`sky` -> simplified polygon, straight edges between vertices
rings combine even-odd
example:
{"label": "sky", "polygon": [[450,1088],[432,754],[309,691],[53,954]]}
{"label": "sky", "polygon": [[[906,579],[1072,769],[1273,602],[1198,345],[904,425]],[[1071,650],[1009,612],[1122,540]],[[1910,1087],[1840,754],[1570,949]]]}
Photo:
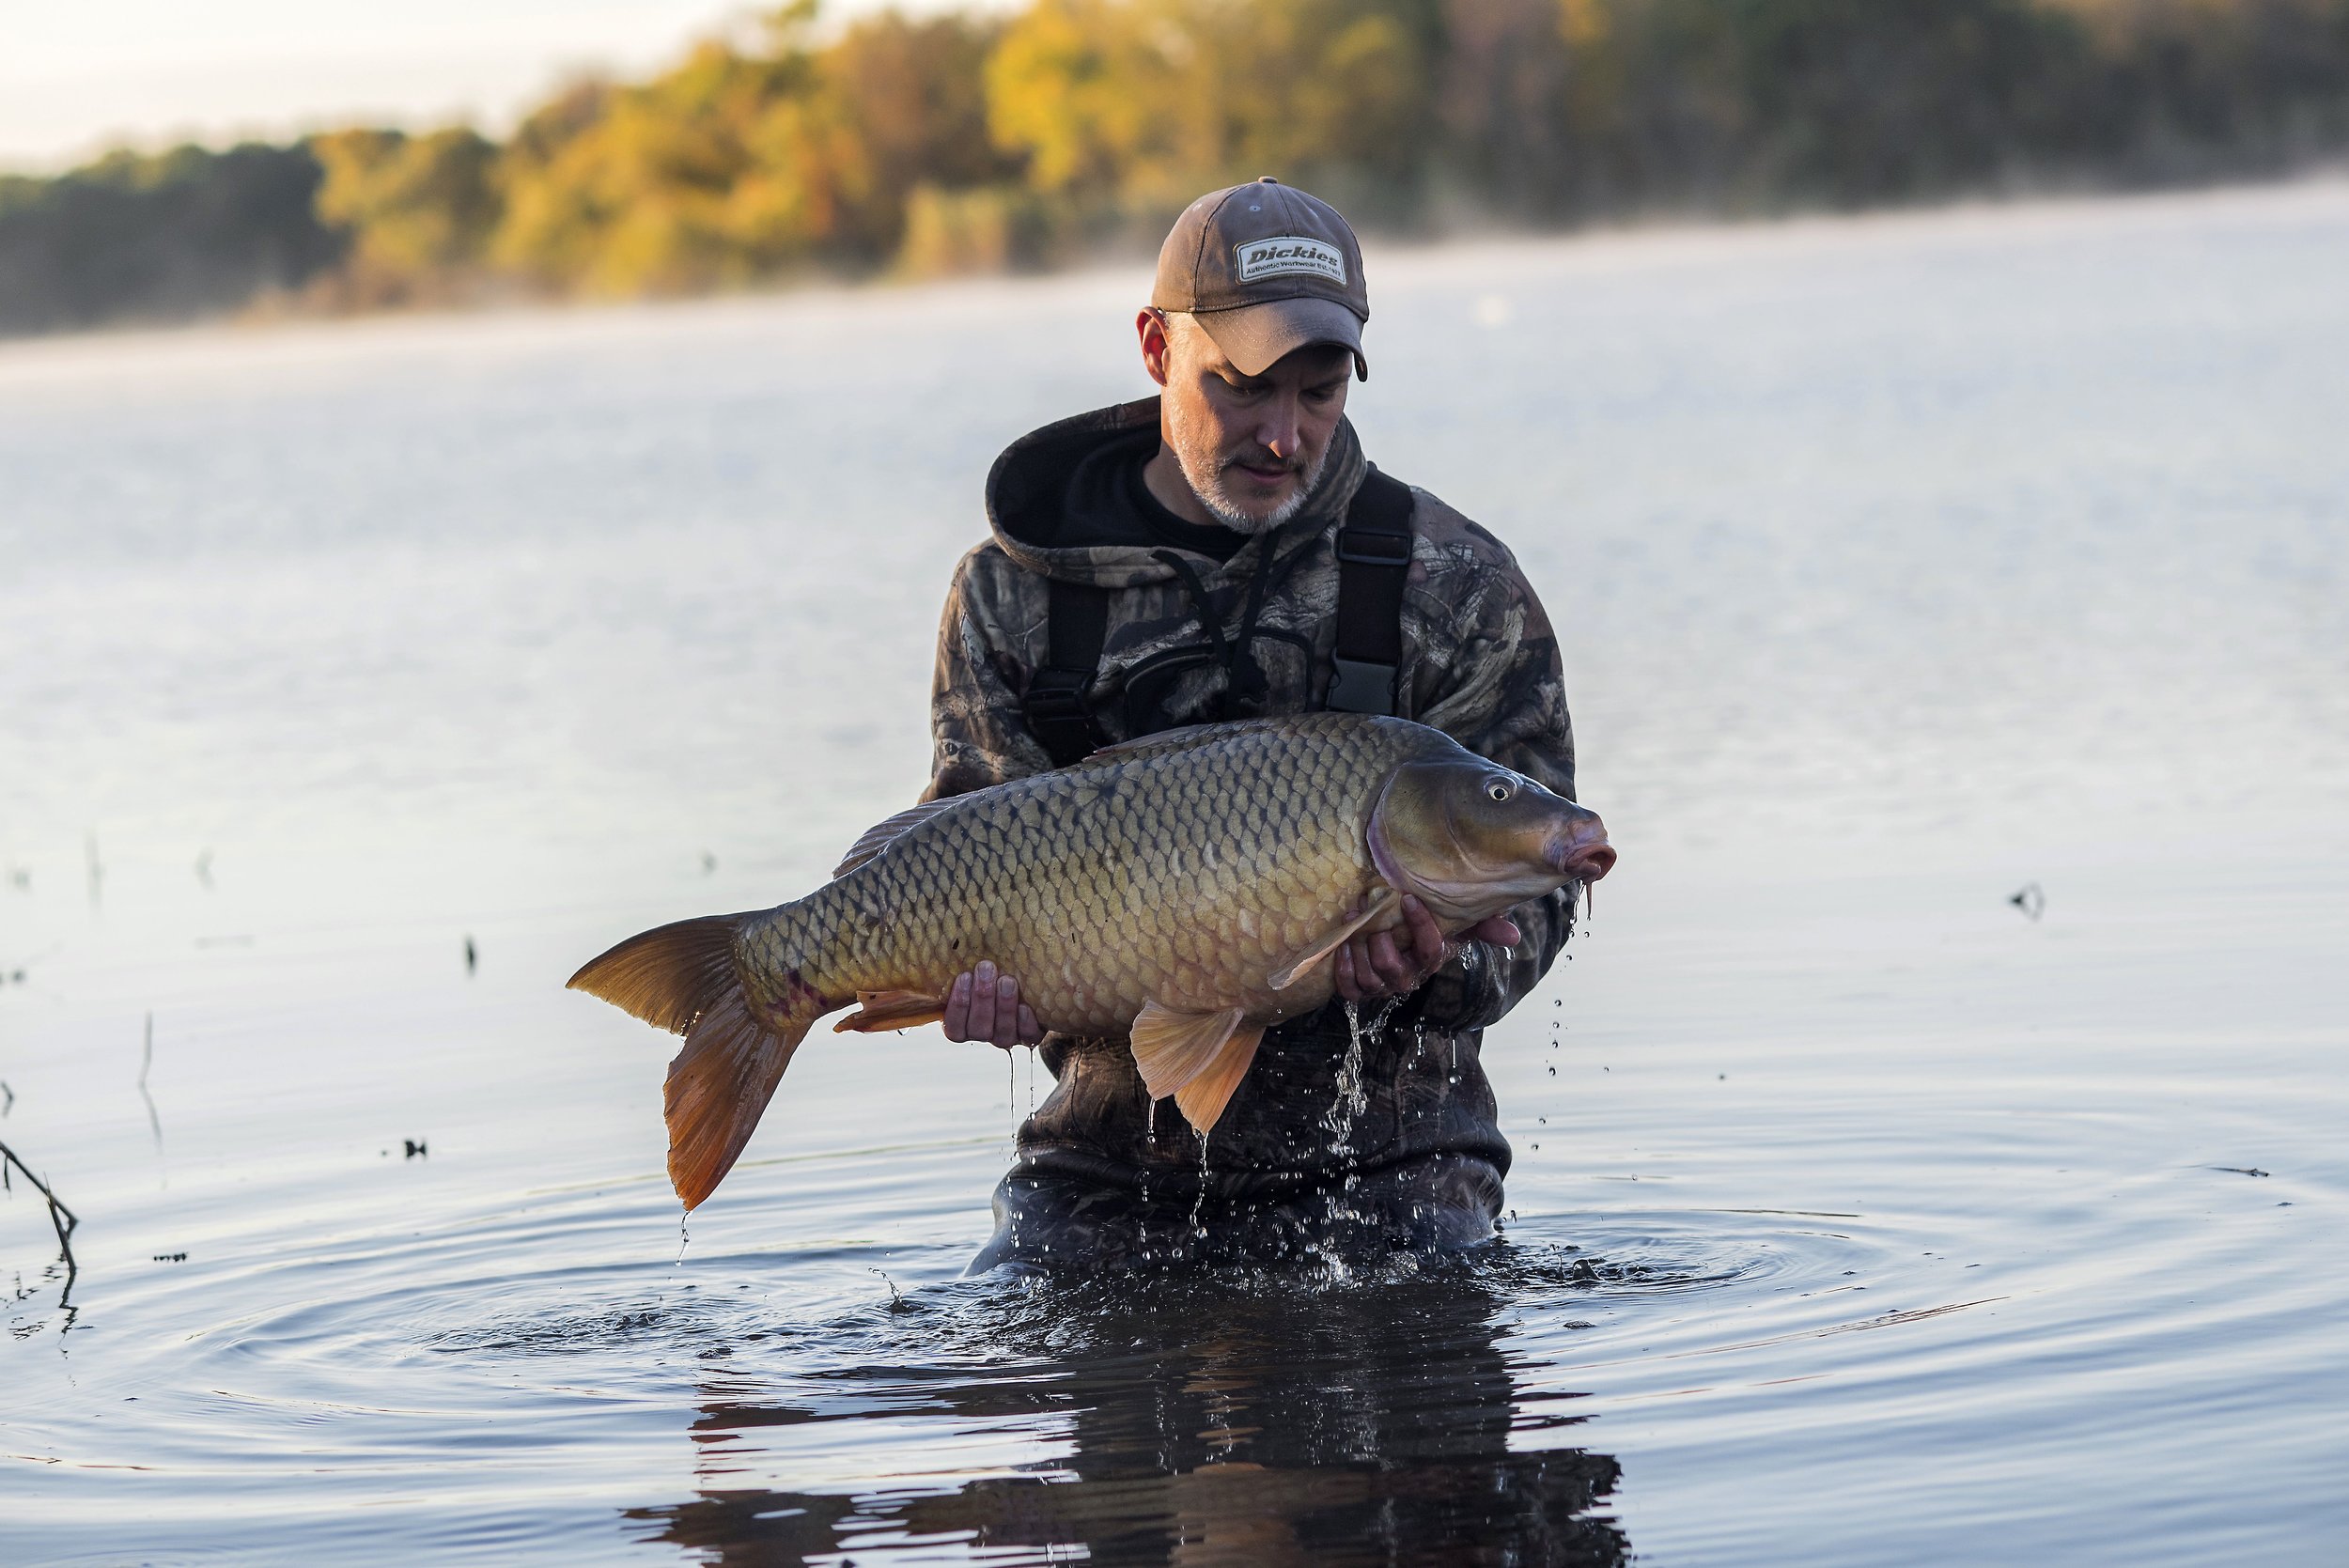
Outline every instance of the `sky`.
{"label": "sky", "polygon": [[[111,144],[155,146],[187,138],[220,144],[248,133],[280,137],[314,127],[360,122],[421,125],[462,117],[499,131],[565,77],[590,69],[638,73],[677,56],[692,38],[722,30],[764,8],[729,0],[0,0],[0,168],[42,173],[69,165]],[[835,18],[876,8],[882,0],[830,0],[825,14]],[[942,0],[915,0],[906,10],[941,9]]]}

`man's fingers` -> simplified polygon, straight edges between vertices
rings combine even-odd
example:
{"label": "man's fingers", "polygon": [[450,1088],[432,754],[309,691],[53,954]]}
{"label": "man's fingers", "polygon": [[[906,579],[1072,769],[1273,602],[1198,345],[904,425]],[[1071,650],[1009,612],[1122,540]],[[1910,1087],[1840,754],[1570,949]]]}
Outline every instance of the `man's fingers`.
{"label": "man's fingers", "polygon": [[1337,951],[1334,965],[1335,986],[1341,998],[1347,1001],[1361,1001],[1362,994],[1357,972],[1354,950],[1358,943],[1350,941],[1340,945]]}
{"label": "man's fingers", "polygon": [[968,1035],[969,1039],[991,1041],[995,1038],[997,1004],[996,969],[991,961],[982,960],[973,969]]}
{"label": "man's fingers", "polygon": [[1523,940],[1522,932],[1516,923],[1504,916],[1494,916],[1483,921],[1465,935],[1470,939],[1492,943],[1504,947],[1515,947]]}
{"label": "man's fingers", "polygon": [[1402,955],[1389,933],[1381,932],[1371,938],[1370,955],[1372,967],[1387,990],[1405,989],[1416,974],[1412,963]]}
{"label": "man's fingers", "polygon": [[1017,978],[1001,972],[991,961],[983,960],[972,970],[957,976],[947,991],[941,1022],[947,1038],[957,1041],[983,1040],[1003,1048],[1039,1042],[1044,1034],[1032,1008],[1021,1001]]}
{"label": "man's fingers", "polygon": [[1445,943],[1440,930],[1422,901],[1415,896],[1406,895],[1402,907],[1420,970],[1429,972],[1443,961]]}
{"label": "man's fingers", "polygon": [[996,984],[996,1028],[990,1039],[999,1047],[1007,1049],[1019,1044],[1019,1030],[1021,1008],[1017,979],[1008,975],[1001,975]]}
{"label": "man's fingers", "polygon": [[956,977],[949,989],[942,1022],[943,1032],[950,1041],[965,1041],[971,1038],[969,1027],[973,977],[967,971]]}

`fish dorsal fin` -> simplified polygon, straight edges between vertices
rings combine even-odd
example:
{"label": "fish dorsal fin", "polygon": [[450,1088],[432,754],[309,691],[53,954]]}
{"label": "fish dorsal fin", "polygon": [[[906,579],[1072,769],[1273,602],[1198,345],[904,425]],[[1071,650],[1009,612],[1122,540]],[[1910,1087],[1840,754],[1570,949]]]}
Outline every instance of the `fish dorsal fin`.
{"label": "fish dorsal fin", "polygon": [[1273,717],[1183,726],[1153,733],[1103,746],[1085,756],[1076,766],[1084,766],[1098,762],[1124,762],[1149,755],[1190,750],[1237,737],[1296,725],[1296,719]]}
{"label": "fish dorsal fin", "polygon": [[1174,1094],[1176,1105],[1188,1122],[1203,1138],[1211,1131],[1252,1065],[1264,1032],[1264,1025],[1243,1022],[1229,1034],[1208,1065]]}
{"label": "fish dorsal fin", "polygon": [[1216,1054],[1242,1021],[1239,1008],[1204,1014],[1177,1012],[1147,1001],[1131,1025],[1131,1052],[1152,1100],[1172,1096],[1206,1070]]}
{"label": "fish dorsal fin", "polygon": [[1269,977],[1268,983],[1271,990],[1283,990],[1295,984],[1315,966],[1331,955],[1340,945],[1388,909],[1397,896],[1392,888],[1381,888],[1361,913],[1342,923],[1318,940],[1307,953]]}
{"label": "fish dorsal fin", "polygon": [[942,1020],[944,1014],[943,1000],[936,996],[906,990],[858,991],[859,1010],[841,1018],[833,1027],[833,1032],[868,1032],[914,1027]]}
{"label": "fish dorsal fin", "polygon": [[894,839],[952,804],[953,798],[918,804],[895,814],[864,832],[847,852],[832,874],[835,880],[872,860]]}

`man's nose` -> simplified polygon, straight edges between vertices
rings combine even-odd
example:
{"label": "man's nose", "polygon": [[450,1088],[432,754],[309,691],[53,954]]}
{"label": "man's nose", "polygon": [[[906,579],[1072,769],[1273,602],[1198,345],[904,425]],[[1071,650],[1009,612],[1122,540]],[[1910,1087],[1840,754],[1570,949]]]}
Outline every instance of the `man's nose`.
{"label": "man's nose", "polygon": [[1293,393],[1268,398],[1257,433],[1257,441],[1274,456],[1285,461],[1295,458],[1300,444],[1300,423],[1298,400]]}

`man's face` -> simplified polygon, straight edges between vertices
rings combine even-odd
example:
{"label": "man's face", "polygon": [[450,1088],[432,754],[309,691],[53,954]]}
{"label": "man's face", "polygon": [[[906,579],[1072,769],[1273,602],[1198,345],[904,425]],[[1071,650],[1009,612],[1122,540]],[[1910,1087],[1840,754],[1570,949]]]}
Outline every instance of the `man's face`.
{"label": "man's face", "polygon": [[1355,365],[1350,350],[1339,346],[1312,346],[1292,352],[1254,378],[1240,373],[1196,323],[1145,309],[1138,319],[1145,365],[1165,389],[1161,401],[1161,436],[1203,506],[1222,524],[1248,535],[1265,532],[1295,517],[1318,482],[1331,439],[1342,417]]}

